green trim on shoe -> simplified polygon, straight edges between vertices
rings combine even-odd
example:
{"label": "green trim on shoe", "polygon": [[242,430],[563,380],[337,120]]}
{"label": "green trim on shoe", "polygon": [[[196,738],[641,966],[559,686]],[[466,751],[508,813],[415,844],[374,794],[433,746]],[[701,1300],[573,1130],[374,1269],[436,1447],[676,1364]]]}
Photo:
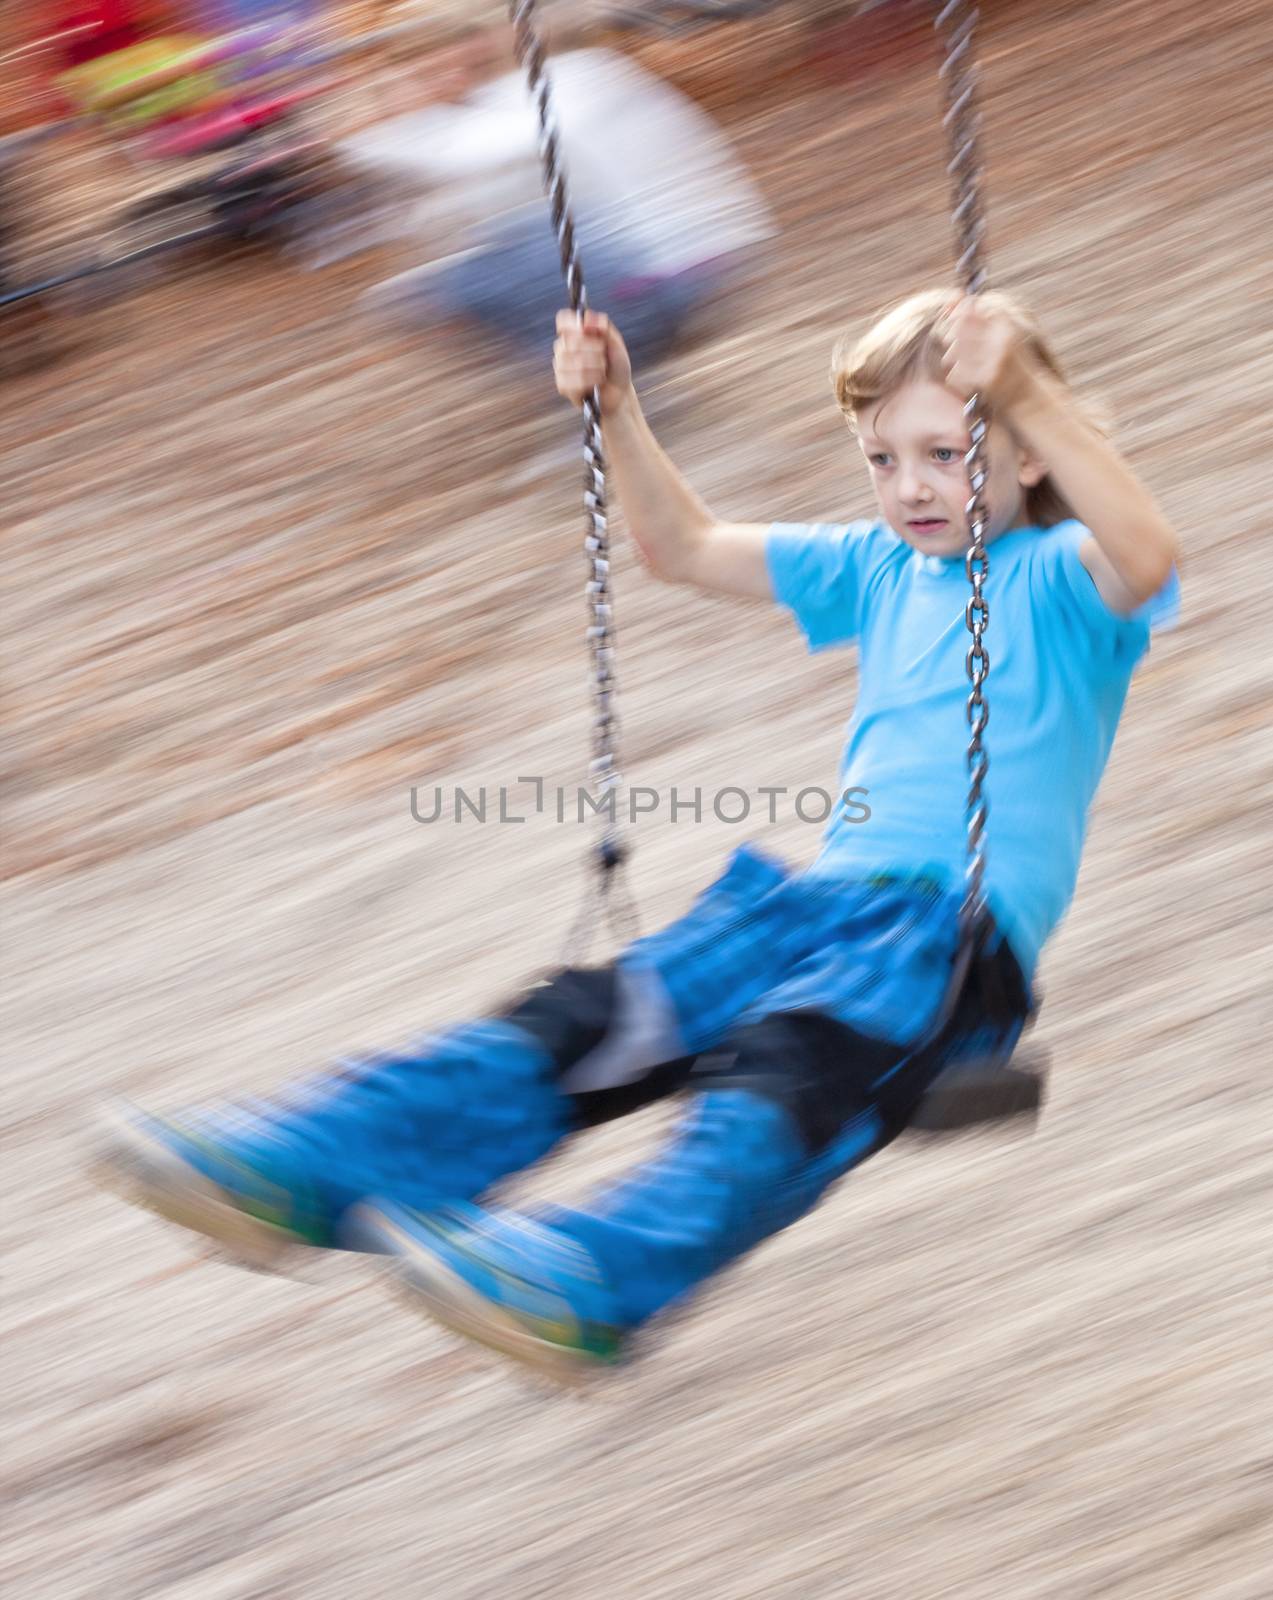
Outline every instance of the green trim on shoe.
{"label": "green trim on shoe", "polygon": [[[123,1200],[203,1236],[228,1260],[251,1269],[289,1273],[314,1249],[333,1247],[330,1227],[305,1213],[292,1194],[191,1128],[153,1116],[121,1101],[100,1114],[89,1156],[90,1173],[98,1184]],[[244,1188],[218,1181],[182,1154],[183,1147],[207,1159],[210,1168],[241,1176]]]}
{"label": "green trim on shoe", "polygon": [[[477,1207],[454,1208],[428,1215],[385,1202],[361,1204],[350,1213],[346,1225],[359,1248],[388,1256],[394,1262],[396,1291],[410,1310],[427,1315],[451,1331],[563,1384],[579,1383],[620,1365],[628,1351],[624,1330],[578,1313],[562,1293],[502,1266],[481,1232],[456,1217],[459,1211],[481,1215]],[[596,1265],[580,1250],[594,1286]]]}

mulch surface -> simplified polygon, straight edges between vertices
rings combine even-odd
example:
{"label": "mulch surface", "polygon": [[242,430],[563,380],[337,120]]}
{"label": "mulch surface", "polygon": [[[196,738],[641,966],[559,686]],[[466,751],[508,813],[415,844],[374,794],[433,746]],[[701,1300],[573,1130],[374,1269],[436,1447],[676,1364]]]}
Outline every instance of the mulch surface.
{"label": "mulch surface", "polygon": [[[269,1087],[317,1061],[392,1043],[488,1004],[555,956],[582,892],[586,829],[413,822],[410,788],[579,783],[588,739],[576,433],[545,372],[515,368],[477,335],[397,336],[354,314],[358,292],[406,260],[390,252],[313,271],[262,257],[192,260],[69,322],[64,357],[0,389],[0,509],[7,535],[4,1174],[6,1406],[0,1587],[24,1600],[376,1600],[398,1595],[918,1600],[1263,1600],[1273,1562],[1268,1317],[1273,1201],[1267,962],[1273,744],[1268,715],[1270,310],[1267,86],[1273,15],[1262,3],[992,4],[982,39],[992,272],[1039,310],[1079,384],[1109,406],[1121,442],[1183,532],[1185,616],[1139,674],[1095,815],[1077,902],[1044,962],[1040,1042],[1054,1054],[1053,1098],[1037,1132],[897,1145],[717,1286],[589,1407],[542,1396],[393,1307],[355,1264],[331,1263],[305,1286],[194,1262],[186,1241],[87,1187],[79,1143],[96,1097],[121,1091],[161,1104]],[[889,299],[950,274],[946,191],[930,48],[910,24],[825,38],[816,61],[750,46],[684,60],[739,141],[783,224],[764,271],[641,385],[659,437],[722,516],[848,519],[868,495],[826,387],[833,337]],[[627,775],[651,788],[830,784],[853,681],[849,657],[806,658],[782,616],[659,588],[623,546],[615,562]],[[647,927],[677,913],[746,830],[665,814],[641,829],[633,876]],[[603,1130],[534,1176],[528,1193],[575,1194],[643,1152],[667,1124],[663,1110]],[[751,833],[793,860],[809,859],[818,833],[788,813]]]}

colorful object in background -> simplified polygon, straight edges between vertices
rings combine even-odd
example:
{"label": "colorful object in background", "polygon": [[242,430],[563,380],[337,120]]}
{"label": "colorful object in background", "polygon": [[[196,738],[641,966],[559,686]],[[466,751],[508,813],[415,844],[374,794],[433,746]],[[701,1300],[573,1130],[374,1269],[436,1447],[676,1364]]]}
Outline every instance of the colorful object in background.
{"label": "colorful object in background", "polygon": [[190,16],[201,19],[201,25],[214,32],[230,32],[262,24],[279,25],[289,27],[317,19],[321,14],[322,7],[317,0],[197,0],[190,8]]}
{"label": "colorful object in background", "polygon": [[223,85],[214,67],[209,67],[207,41],[192,35],[177,35],[141,41],[86,63],[62,75],[61,86],[74,110],[91,115],[102,115],[118,126],[144,126],[208,102],[216,96]]}
{"label": "colorful object in background", "polygon": [[192,24],[201,31],[202,25],[191,13],[191,8],[169,0],[44,0],[33,8],[28,25],[29,33],[58,41],[53,68],[55,75],[114,53],[151,38],[189,30]]}
{"label": "colorful object in background", "polygon": [[310,86],[240,106],[233,105],[208,111],[201,115],[182,119],[170,127],[158,129],[147,140],[146,151],[151,157],[162,159],[196,155],[237,142],[246,136],[280,120],[296,107],[324,92],[325,86]]}
{"label": "colorful object in background", "polygon": [[49,33],[60,38],[58,66],[63,70],[70,70],[135,45],[144,37],[146,19],[140,7],[129,0],[99,0],[93,4],[54,5],[49,21]]}
{"label": "colorful object in background", "polygon": [[300,68],[302,52],[310,45],[322,19],[324,7],[316,0],[195,0],[187,12],[190,21],[207,34],[224,40],[230,48],[227,54],[227,74],[236,83],[246,82],[263,74]]}
{"label": "colorful object in background", "polygon": [[[127,158],[117,166],[120,193],[109,209],[102,243],[75,265],[19,273],[13,265],[12,200],[4,205],[7,237],[0,238],[0,310],[45,303],[53,291],[207,237],[246,242],[280,238],[310,216],[320,190],[326,141],[296,115],[303,104],[332,89],[332,77],[316,70],[306,52],[320,8],[309,0],[243,0],[232,5],[203,0],[21,0],[22,59],[32,63],[21,83],[23,101],[39,137],[53,137],[71,129],[94,145],[115,146]],[[0,109],[13,97],[0,88]]]}
{"label": "colorful object in background", "polygon": [[[316,15],[316,5],[275,0],[207,0],[184,7],[145,7],[132,0],[102,0],[97,6],[81,6],[59,15],[58,30],[66,35],[62,61],[75,63],[62,72],[58,82],[72,111],[105,117],[112,126],[124,129],[146,128],[182,116],[229,112],[237,89],[252,80],[276,74],[294,65],[293,53],[284,48],[288,32]],[[274,117],[248,115],[245,131]],[[170,24],[155,32],[149,24]],[[170,25],[180,11],[180,27]]]}

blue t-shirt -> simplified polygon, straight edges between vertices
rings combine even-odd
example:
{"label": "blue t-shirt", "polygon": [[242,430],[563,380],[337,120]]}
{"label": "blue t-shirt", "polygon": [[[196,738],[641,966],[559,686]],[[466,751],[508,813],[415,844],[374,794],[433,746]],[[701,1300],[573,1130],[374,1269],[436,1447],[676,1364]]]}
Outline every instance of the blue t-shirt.
{"label": "blue t-shirt", "polygon": [[[948,559],[915,552],[883,522],[850,525],[773,525],[767,540],[768,565],[776,600],[793,612],[813,652],[857,640],[860,653],[859,688],[841,768],[840,790],[866,789],[858,805],[837,802],[812,874],[853,878],[879,871],[923,872],[957,885],[966,865],[967,692],[965,605],[970,593],[962,556]],[[1075,520],[1051,528],[1018,528],[989,545],[987,650],[992,664],[987,683],[987,899],[1027,976],[1074,893],[1090,805],[1106,765],[1133,671],[1149,644],[1151,623],[1171,620],[1177,592],[1175,574],[1162,595],[1127,619],[1108,609],[1077,553],[1091,533]]]}

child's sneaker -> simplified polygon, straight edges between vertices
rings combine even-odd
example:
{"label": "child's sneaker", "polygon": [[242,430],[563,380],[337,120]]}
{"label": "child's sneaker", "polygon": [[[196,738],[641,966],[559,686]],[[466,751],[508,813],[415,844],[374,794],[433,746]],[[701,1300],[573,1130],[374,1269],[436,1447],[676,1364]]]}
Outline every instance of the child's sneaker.
{"label": "child's sneaker", "polygon": [[123,1101],[103,1115],[91,1153],[92,1173],[104,1187],[168,1220],[201,1233],[238,1262],[262,1270],[287,1270],[302,1247],[334,1247],[340,1215],[331,1196],[306,1174],[300,1152],[262,1117],[233,1108],[161,1119]]}
{"label": "child's sneaker", "polygon": [[357,1207],[347,1222],[352,1246],[393,1257],[404,1300],[450,1329],[510,1357],[559,1382],[575,1383],[621,1361],[625,1334],[615,1321],[614,1301],[590,1254],[578,1243],[546,1225],[519,1214],[463,1204],[426,1213],[381,1200]]}

